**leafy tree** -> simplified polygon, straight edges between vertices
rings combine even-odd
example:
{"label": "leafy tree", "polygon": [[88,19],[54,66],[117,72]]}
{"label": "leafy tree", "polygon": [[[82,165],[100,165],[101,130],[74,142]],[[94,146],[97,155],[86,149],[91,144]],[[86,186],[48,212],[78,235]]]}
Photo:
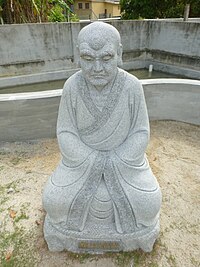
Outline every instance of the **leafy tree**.
{"label": "leafy tree", "polygon": [[2,6],[3,4],[3,0],[0,0],[0,23],[3,24],[3,20],[2,15],[3,10]]}
{"label": "leafy tree", "polygon": [[60,22],[61,21],[67,21],[73,13],[72,12],[69,5],[73,3],[73,0],[0,0],[0,11],[3,17],[4,23],[22,23],[39,22],[56,21]]}
{"label": "leafy tree", "polygon": [[120,0],[122,14],[122,18],[124,19],[128,19],[149,18],[149,19],[156,18],[161,18],[178,17],[182,17],[184,13],[184,9],[186,4],[190,4],[191,5],[190,16],[192,17],[196,16],[196,17],[200,16],[200,0]]}
{"label": "leafy tree", "polygon": [[183,2],[185,3],[183,4],[190,4],[190,17],[200,17],[200,0],[188,0]]}
{"label": "leafy tree", "polygon": [[[68,4],[63,0],[49,0],[49,2],[52,6],[52,7],[49,12],[48,16],[48,20],[51,21],[56,22],[54,21],[60,22],[65,21],[69,19],[69,14],[72,13],[72,12]],[[72,0],[68,0],[68,1],[71,5],[73,3]]]}

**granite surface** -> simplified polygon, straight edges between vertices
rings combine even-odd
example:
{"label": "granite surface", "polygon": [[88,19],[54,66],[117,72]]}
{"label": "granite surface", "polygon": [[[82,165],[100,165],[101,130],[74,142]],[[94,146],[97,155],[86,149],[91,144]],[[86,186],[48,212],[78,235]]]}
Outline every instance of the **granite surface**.
{"label": "granite surface", "polygon": [[102,253],[108,251],[127,251],[140,248],[146,251],[151,251],[159,232],[159,214],[161,203],[161,192],[156,179],[152,172],[145,154],[149,139],[149,121],[142,87],[138,79],[119,68],[122,63],[122,47],[119,33],[113,26],[100,22],[95,22],[81,29],[78,38],[78,45],[81,70],[70,77],[65,84],[60,104],[57,125],[57,136],[62,157],[60,164],[51,176],[45,186],[43,196],[43,205],[47,213],[44,226],[44,235],[50,251],[61,251],[65,249],[76,252]]}

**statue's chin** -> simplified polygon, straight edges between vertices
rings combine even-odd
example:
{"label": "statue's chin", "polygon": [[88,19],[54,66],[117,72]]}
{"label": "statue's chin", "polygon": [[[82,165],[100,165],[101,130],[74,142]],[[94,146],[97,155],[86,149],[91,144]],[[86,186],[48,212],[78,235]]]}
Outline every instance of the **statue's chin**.
{"label": "statue's chin", "polygon": [[98,78],[98,77],[94,79],[87,79],[90,84],[96,88],[96,89],[101,90],[109,83],[109,81],[103,78]]}
{"label": "statue's chin", "polygon": [[91,85],[95,87],[97,90],[101,90],[110,83],[111,85],[115,77],[114,75],[109,77],[107,76],[103,77],[99,76],[91,77],[85,77],[87,82]]}

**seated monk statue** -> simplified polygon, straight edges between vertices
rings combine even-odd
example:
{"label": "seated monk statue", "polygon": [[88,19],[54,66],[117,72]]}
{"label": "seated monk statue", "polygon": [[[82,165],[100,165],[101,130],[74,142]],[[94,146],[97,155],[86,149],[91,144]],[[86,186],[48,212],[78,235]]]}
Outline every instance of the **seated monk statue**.
{"label": "seated monk statue", "polygon": [[159,214],[161,203],[161,192],[157,181],[150,168],[145,152],[149,139],[149,121],[142,86],[136,77],[119,68],[122,63],[122,47],[119,32],[111,25],[101,22],[94,22],[83,28],[78,35],[78,49],[80,56],[80,64],[81,70],[70,77],[65,83],[59,109],[57,125],[57,136],[62,159],[57,168],[51,176],[45,186],[43,194],[43,206],[47,213],[44,226],[44,235],[50,251],[61,251],[65,249],[75,252],[101,253],[107,251],[128,251],[140,248],[145,251],[151,251],[159,232]]}

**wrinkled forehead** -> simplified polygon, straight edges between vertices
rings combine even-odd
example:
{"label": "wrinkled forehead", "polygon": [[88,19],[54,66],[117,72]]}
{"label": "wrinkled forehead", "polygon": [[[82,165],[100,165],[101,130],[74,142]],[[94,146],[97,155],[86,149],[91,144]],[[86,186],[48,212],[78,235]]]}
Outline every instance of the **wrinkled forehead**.
{"label": "wrinkled forehead", "polygon": [[103,37],[98,36],[85,40],[84,41],[86,42],[80,42],[80,47],[82,43],[87,43],[89,47],[95,50],[99,50],[106,46],[106,45],[110,45],[114,43],[113,42],[107,38],[105,38],[102,36]]}
{"label": "wrinkled forehead", "polygon": [[80,49],[80,47],[82,43],[87,43],[92,49],[97,50],[102,49],[107,44],[111,44],[117,48],[120,44],[120,36],[117,30],[112,26],[105,23],[100,23],[96,22],[89,25],[83,28],[80,32],[78,38],[78,45]]}
{"label": "wrinkled forehead", "polygon": [[100,45],[94,47],[94,45],[87,42],[81,42],[79,46],[80,55],[85,55],[98,56],[109,55],[107,54],[112,55],[116,53],[117,53],[117,46],[110,42],[103,43]]}

